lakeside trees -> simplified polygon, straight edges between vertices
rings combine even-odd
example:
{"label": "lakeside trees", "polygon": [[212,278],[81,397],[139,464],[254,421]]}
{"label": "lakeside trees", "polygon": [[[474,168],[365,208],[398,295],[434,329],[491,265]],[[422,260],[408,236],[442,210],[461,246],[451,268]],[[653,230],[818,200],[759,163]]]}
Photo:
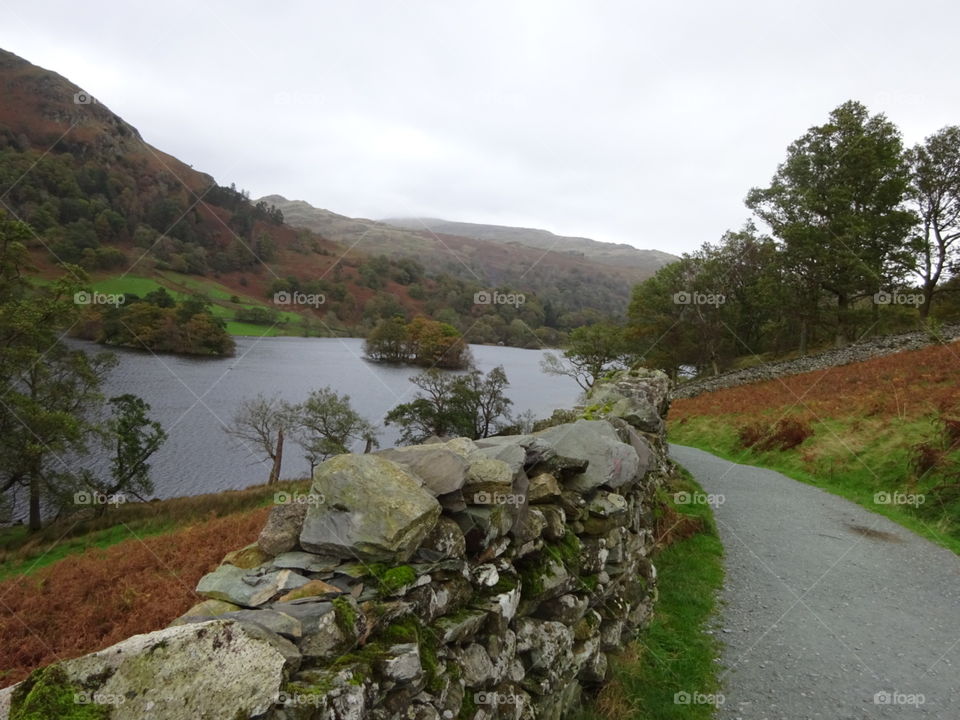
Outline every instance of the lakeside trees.
{"label": "lakeside trees", "polygon": [[378,361],[407,363],[449,369],[462,369],[470,364],[469,348],[461,335],[453,326],[420,316],[407,323],[399,315],[380,322],[368,336],[365,343],[365,354],[370,359]]}
{"label": "lakeside trees", "polygon": [[375,428],[351,407],[349,395],[340,395],[328,387],[312,390],[302,403],[289,403],[276,396],[268,398],[261,393],[242,402],[226,432],[239,441],[252,454],[259,454],[272,465],[267,484],[274,484],[280,480],[286,437],[291,436],[301,447],[312,470],[320,462],[335,455],[351,452],[354,445],[363,442],[363,452],[369,452],[377,443]]}
{"label": "lakeside trees", "polygon": [[[149,490],[149,458],[164,441],[162,430],[148,419],[149,406],[134,395],[112,399],[113,418],[104,420],[105,399],[101,391],[104,378],[116,361],[109,352],[92,356],[63,344],[64,328],[79,320],[80,308],[74,297],[83,291],[84,273],[76,266],[65,266],[66,274],[48,286],[29,283],[26,243],[32,231],[23,223],[9,220],[0,212],[0,416],[0,498],[7,501],[21,491],[26,495],[29,530],[41,529],[45,513],[84,504],[79,498],[93,499],[88,491],[106,488],[113,493]],[[83,461],[97,444],[115,449],[110,479],[99,480],[99,473],[83,466]]]}
{"label": "lakeside trees", "polygon": [[434,436],[445,437],[462,436],[477,439],[494,435],[506,428],[511,419],[509,409],[512,403],[504,394],[509,383],[503,367],[498,365],[485,376],[480,370],[473,370],[465,374],[454,375],[432,368],[410,379],[421,391],[413,401],[396,406],[386,415],[386,425],[395,424],[401,428],[401,439],[408,444],[416,444]]}
{"label": "lakeside trees", "polygon": [[925,321],[960,319],[960,308],[946,294],[955,292],[960,260],[960,127],[946,127],[912,149],[905,149],[898,128],[881,114],[872,114],[861,104],[850,100],[834,110],[825,123],[811,128],[791,145],[768,186],[751,189],[745,201],[762,225],[749,221],[738,231],[727,231],[716,245],[708,243],[634,287],[624,334],[633,357],[677,376],[681,370],[718,373],[740,356],[807,352],[812,346],[841,345],[864,335],[908,330]]}

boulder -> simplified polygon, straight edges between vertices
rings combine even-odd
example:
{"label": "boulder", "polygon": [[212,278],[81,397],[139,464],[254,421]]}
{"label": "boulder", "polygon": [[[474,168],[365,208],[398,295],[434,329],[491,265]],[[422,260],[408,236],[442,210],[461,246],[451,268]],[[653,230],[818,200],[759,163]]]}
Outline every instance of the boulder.
{"label": "boulder", "polygon": [[[11,715],[29,708],[30,696],[51,695],[44,687],[60,690],[65,685],[87,693],[108,707],[111,720],[188,720],[263,716],[271,709],[278,693],[299,666],[300,654],[291,643],[259,626],[231,620],[218,619],[204,623],[179,626],[135,636],[101,651],[60,663],[36,672],[12,692]],[[47,707],[45,717],[64,716],[51,714]],[[63,710],[77,711],[75,706]]]}
{"label": "boulder", "polygon": [[258,539],[258,544],[263,551],[269,555],[273,556],[297,549],[299,537],[308,507],[306,503],[287,503],[276,505],[272,508],[267,521]]}
{"label": "boulder", "polygon": [[565,481],[565,486],[583,494],[602,486],[616,489],[633,481],[636,476],[639,463],[637,453],[633,447],[622,442],[611,425],[605,421],[579,420],[574,423],[552,427],[540,432],[541,436],[553,445],[560,455],[586,459],[589,463],[584,471]]}
{"label": "boulder", "polygon": [[325,461],[315,470],[313,491],[324,496],[325,503],[309,506],[300,537],[300,544],[306,550],[336,557],[374,561],[407,561],[427,535],[433,530],[441,511],[438,501],[421,486],[421,481],[398,464],[377,455],[340,455]]}
{"label": "boulder", "polygon": [[468,463],[465,457],[442,445],[423,445],[419,446],[400,447],[379,451],[377,455],[392,461],[405,468],[423,481],[424,488],[434,497],[451,493],[461,489],[466,479]]}

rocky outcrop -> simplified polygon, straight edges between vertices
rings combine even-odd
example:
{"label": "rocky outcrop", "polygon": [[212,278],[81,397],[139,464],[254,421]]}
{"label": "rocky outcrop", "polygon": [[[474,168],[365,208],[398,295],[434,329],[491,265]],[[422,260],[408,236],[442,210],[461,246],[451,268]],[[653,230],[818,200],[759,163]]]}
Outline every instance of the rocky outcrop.
{"label": "rocky outcrop", "polygon": [[97,704],[103,718],[266,718],[277,720],[391,718],[563,718],[609,677],[609,655],[624,647],[649,620],[656,595],[655,572],[648,556],[652,548],[652,499],[667,470],[662,419],[669,405],[668,384],[662,373],[622,372],[599,385],[588,397],[583,417],[529,434],[472,441],[461,439],[369,455],[341,455],[318,466],[309,495],[289,499],[306,507],[276,506],[257,544],[234,551],[197,585],[203,600],[165,630],[132,638],[106,650],[40,670],[7,694],[15,717],[43,698],[77,696]]}

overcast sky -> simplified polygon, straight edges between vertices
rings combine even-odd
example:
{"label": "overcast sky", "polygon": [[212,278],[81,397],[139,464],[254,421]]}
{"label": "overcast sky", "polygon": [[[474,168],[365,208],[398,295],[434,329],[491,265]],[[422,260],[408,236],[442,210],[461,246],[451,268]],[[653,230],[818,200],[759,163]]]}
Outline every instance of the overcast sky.
{"label": "overcast sky", "polygon": [[790,142],[850,97],[897,122],[910,144],[960,119],[955,48],[960,6],[953,2],[820,1],[788,2],[499,2],[483,1],[383,2],[57,2],[6,0],[0,30],[0,46],[76,82],[140,130],[145,140],[218,179],[260,195],[277,193],[354,217],[433,216],[455,220],[529,226],[678,253],[714,240],[749,217],[742,200],[751,186],[767,183]]}

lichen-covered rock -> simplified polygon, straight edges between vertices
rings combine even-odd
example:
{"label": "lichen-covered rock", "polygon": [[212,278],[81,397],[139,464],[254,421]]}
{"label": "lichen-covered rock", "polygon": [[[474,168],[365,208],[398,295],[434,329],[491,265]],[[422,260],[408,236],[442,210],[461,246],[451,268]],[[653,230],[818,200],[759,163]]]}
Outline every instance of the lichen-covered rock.
{"label": "lichen-covered rock", "polygon": [[266,523],[258,539],[258,545],[267,554],[273,556],[294,550],[298,547],[299,537],[308,507],[306,503],[292,503],[277,504],[271,510]]}
{"label": "lichen-covered rock", "polygon": [[228,564],[245,569],[251,569],[259,566],[271,559],[271,555],[267,554],[256,542],[239,550],[232,551],[225,556],[222,562]]}
{"label": "lichen-covered rock", "polygon": [[434,496],[445,495],[461,489],[466,479],[468,464],[466,458],[441,444],[400,447],[380,451],[376,454],[402,466],[422,480],[425,488]]}
{"label": "lichen-covered rock", "polygon": [[574,423],[549,428],[538,434],[554,446],[560,455],[584,458],[589,462],[586,469],[563,483],[566,487],[582,493],[591,491],[602,486],[616,489],[635,480],[639,464],[636,450],[620,441],[611,425],[604,421],[579,420]]}
{"label": "lichen-covered rock", "polygon": [[429,561],[437,561],[450,558],[461,559],[465,557],[466,551],[465,541],[463,532],[455,521],[448,517],[440,517],[430,534],[425,538],[417,552],[417,557]]}
{"label": "lichen-covered rock", "polygon": [[345,558],[378,561],[407,561],[427,535],[432,531],[440,514],[440,506],[434,497],[421,487],[421,482],[400,466],[384,458],[373,455],[341,455],[330,459],[319,465],[314,474],[313,491],[325,498],[325,503],[309,506],[300,537],[302,547],[311,552]]}
{"label": "lichen-covered rock", "polygon": [[[109,706],[111,720],[178,720],[253,717],[263,715],[271,708],[278,693],[300,662],[300,655],[291,643],[258,626],[230,620],[217,619],[204,623],[179,626],[135,636],[99,652],[63,662],[56,666],[65,682],[77,687],[94,688],[99,697],[113,700]],[[16,715],[31,691],[40,692],[40,684],[51,681],[53,674],[41,671],[22,683],[13,694],[12,714]]]}
{"label": "lichen-covered rock", "polygon": [[224,614],[242,609],[238,605],[225,601],[213,599],[207,599],[195,605],[182,615],[173,621],[169,626],[174,626],[194,622],[199,618],[215,618]]}

